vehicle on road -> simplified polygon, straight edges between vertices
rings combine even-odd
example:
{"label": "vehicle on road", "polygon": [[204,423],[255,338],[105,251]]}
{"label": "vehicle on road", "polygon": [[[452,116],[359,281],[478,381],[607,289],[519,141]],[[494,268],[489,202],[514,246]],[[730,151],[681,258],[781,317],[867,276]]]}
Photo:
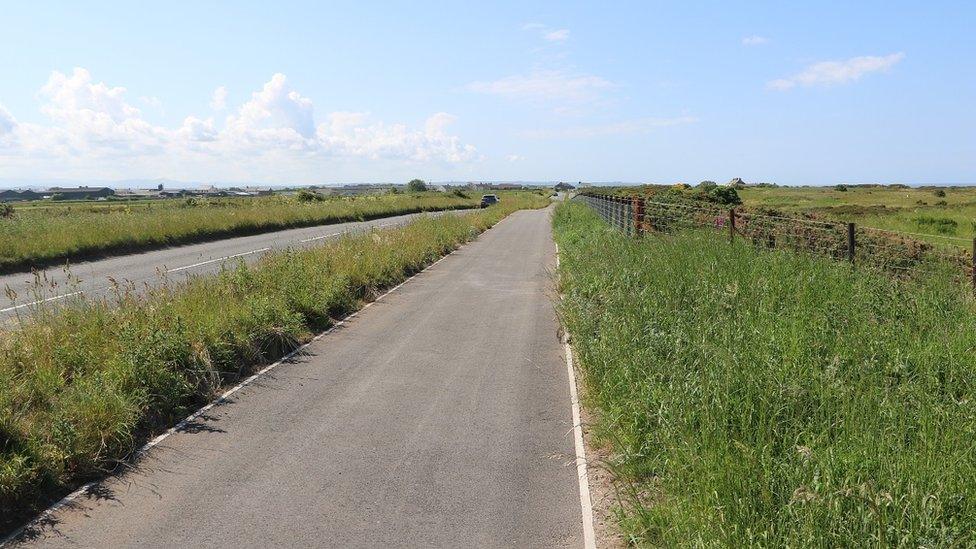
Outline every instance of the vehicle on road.
{"label": "vehicle on road", "polygon": [[493,194],[484,194],[481,199],[480,207],[483,208],[487,207],[491,205],[499,202],[497,195]]}

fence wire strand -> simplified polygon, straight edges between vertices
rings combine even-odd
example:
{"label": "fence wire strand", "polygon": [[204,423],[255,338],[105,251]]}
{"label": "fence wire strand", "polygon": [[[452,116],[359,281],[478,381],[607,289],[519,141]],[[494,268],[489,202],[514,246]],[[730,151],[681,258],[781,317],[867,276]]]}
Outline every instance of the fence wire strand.
{"label": "fence wire strand", "polygon": [[963,238],[901,232],[860,226],[840,221],[816,220],[725,209],[717,205],[651,201],[640,198],[579,194],[573,198],[587,205],[614,228],[631,236],[649,232],[667,233],[687,229],[709,229],[728,234],[733,241],[747,241],[758,247],[814,254],[874,267],[899,276],[913,276],[950,267],[976,285],[973,254],[957,246],[929,242],[916,237],[937,237],[957,243],[971,242]]}

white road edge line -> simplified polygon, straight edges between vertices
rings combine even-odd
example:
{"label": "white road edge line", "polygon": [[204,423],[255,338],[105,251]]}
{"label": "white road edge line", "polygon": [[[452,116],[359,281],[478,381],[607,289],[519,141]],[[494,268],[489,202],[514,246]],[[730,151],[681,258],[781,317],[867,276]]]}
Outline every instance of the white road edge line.
{"label": "white road edge line", "polygon": [[[566,330],[566,340],[564,344],[571,400],[576,461],[583,526],[584,549],[596,549],[593,513],[589,486],[587,466],[582,428],[582,424],[575,369],[573,362],[573,352],[569,342],[569,334]],[[556,243],[556,269],[560,267],[559,247]]]}
{"label": "white road edge line", "polygon": [[[309,341],[290,352],[277,361],[265,367],[230,389],[208,404],[204,406],[148,442],[133,454],[132,461],[139,459],[148,451],[214,407],[224,402],[231,396],[257,379],[303,351],[308,347],[354,318],[362,312],[392,293],[416,277],[430,269],[468,244],[464,243],[387,291],[362,307],[340,320],[332,326],[314,337]],[[17,539],[26,530],[36,527],[53,514],[87,492],[94,486],[114,475],[90,482],[80,487],[49,507],[33,519],[17,529],[0,542],[0,548]]]}
{"label": "white road edge line", "polygon": [[[166,270],[166,273],[176,272],[230,259],[271,250],[270,246],[260,249],[222,257],[190,265]],[[4,313],[39,304],[62,299],[83,293],[83,290],[70,293],[6,308],[0,309],[0,313]],[[300,240],[300,243],[305,243],[342,235],[353,231],[342,231]],[[403,223],[395,222],[377,225],[372,225],[368,227],[386,227],[398,225],[403,225]],[[106,288],[100,288],[92,291],[102,290]]]}
{"label": "white road edge line", "polygon": [[205,261],[190,265],[165,270],[166,273],[170,273],[189,269],[213,263],[235,258],[268,251],[272,248],[268,247],[250,251]]}
{"label": "white road edge line", "polygon": [[342,232],[335,232],[337,233],[332,233],[304,239],[300,240],[301,243],[305,243],[319,240],[337,236],[345,233]]}
{"label": "white road edge line", "polygon": [[3,313],[12,311],[31,306],[62,299],[83,293],[83,291],[77,291],[52,297],[23,304],[0,309],[0,313]]}
{"label": "white road edge line", "polygon": [[[217,262],[271,250],[270,246],[259,249],[222,257],[186,266],[168,269],[164,272],[168,273],[177,272]],[[39,304],[62,299],[83,293],[83,290],[74,292],[32,302],[0,309],[0,313],[4,313]],[[300,243],[305,243],[342,235],[348,232],[337,232],[301,240]],[[371,227],[386,227],[396,225],[400,225],[400,223],[387,223]],[[105,288],[98,288],[100,290]]]}

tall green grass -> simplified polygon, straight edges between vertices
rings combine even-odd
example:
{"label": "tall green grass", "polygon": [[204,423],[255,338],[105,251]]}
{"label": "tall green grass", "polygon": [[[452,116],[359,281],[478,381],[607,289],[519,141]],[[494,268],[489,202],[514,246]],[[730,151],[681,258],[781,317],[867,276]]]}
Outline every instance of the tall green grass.
{"label": "tall green grass", "polygon": [[299,227],[358,220],[426,211],[476,207],[479,200],[473,195],[467,198],[453,194],[431,192],[426,193],[329,198],[323,201],[302,202],[295,197],[277,196],[270,197],[166,200],[128,205],[103,203],[60,205],[43,208],[17,207],[12,217],[0,219],[0,273],[108,254]]}
{"label": "tall green grass", "polygon": [[630,239],[615,233],[580,203],[559,206],[553,222],[561,253],[562,314],[583,368],[588,403],[599,411],[598,435],[614,449],[611,465],[625,489],[619,519],[634,543],[647,546],[884,547],[948,547],[976,545],[976,319],[971,298],[947,275],[907,283],[814,257],[755,249],[700,232]]}
{"label": "tall green grass", "polygon": [[463,216],[424,217],[404,227],[347,237],[316,248],[272,253],[250,267],[242,263],[213,277],[199,277],[183,282],[166,282],[144,294],[120,287],[112,300],[74,302],[68,309],[38,311],[26,324],[0,336],[0,531],[72,486],[110,470],[152,432],[171,425],[218,392],[219,387],[252,372],[256,366],[275,360],[388,287],[397,284],[517,209],[543,207],[549,198],[527,193],[503,195],[501,204]]}

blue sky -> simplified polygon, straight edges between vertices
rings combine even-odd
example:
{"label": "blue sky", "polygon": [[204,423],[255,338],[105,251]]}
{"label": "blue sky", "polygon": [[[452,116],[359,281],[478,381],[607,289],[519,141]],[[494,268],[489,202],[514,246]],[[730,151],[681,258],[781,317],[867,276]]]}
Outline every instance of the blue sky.
{"label": "blue sky", "polygon": [[514,2],[253,3],[245,2],[75,3],[9,2],[0,19],[0,180],[164,178],[208,182],[324,183],[403,180],[569,180],[655,182],[742,179],[790,184],[832,184],[840,182],[976,183],[976,38],[976,4],[964,2],[695,3],[621,2],[616,3]]}

